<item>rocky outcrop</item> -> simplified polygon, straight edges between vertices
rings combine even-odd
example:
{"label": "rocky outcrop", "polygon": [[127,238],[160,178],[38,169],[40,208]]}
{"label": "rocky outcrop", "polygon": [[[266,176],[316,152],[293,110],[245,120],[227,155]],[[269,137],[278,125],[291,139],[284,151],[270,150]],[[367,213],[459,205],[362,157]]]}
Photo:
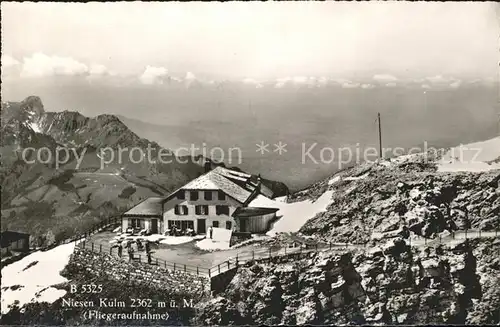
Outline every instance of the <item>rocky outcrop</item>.
{"label": "rocky outcrop", "polygon": [[492,240],[461,241],[454,244],[431,247],[410,247],[402,238],[396,238],[382,246],[356,252],[352,255],[315,254],[310,258],[284,264],[251,264],[239,270],[226,290],[217,297],[202,304],[198,312],[200,322],[204,324],[418,324],[434,324],[499,323],[498,309],[500,290],[492,285],[498,282],[500,242]]}
{"label": "rocky outcrop", "polygon": [[199,319],[200,323],[209,325],[242,324],[322,324],[340,321],[346,317],[355,317],[355,309],[345,309],[351,304],[357,306],[356,302],[364,302],[366,297],[362,289],[359,276],[353,268],[349,254],[337,255],[325,255],[321,254],[313,254],[310,258],[291,263],[277,265],[260,263],[248,264],[241,268],[221,296],[215,298],[201,305]]}
{"label": "rocky outcrop", "polygon": [[315,198],[316,193],[322,194],[326,190],[330,189],[334,191],[332,202],[327,211],[308,221],[299,231],[306,235],[314,235],[325,241],[360,243],[368,241],[375,235],[392,237],[397,235],[408,236],[410,232],[428,238],[433,238],[445,231],[463,230],[470,228],[480,228],[484,230],[492,230],[500,227],[500,170],[481,173],[436,173],[430,164],[423,164],[426,169],[421,169],[419,162],[403,163],[377,162],[362,165],[338,174],[337,181],[329,184],[325,181],[302,193],[299,198],[309,197]]}
{"label": "rocky outcrop", "polygon": [[198,276],[180,271],[172,271],[156,265],[149,265],[121,260],[106,253],[97,253],[89,250],[76,247],[74,252],[68,264],[65,269],[67,271],[86,271],[95,276],[96,280],[103,279],[113,279],[124,283],[145,284],[158,289],[169,290],[170,294],[179,294],[189,296],[196,299],[197,301],[209,295],[210,283],[209,279],[203,276]]}

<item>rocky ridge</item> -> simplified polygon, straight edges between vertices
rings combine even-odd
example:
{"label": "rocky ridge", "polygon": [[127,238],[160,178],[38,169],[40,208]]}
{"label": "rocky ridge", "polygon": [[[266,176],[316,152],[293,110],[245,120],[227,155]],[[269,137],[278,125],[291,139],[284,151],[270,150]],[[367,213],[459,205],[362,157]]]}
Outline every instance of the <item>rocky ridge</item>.
{"label": "rocky ridge", "polygon": [[498,240],[485,240],[463,241],[457,244],[418,248],[408,246],[403,239],[395,239],[384,246],[367,251],[357,251],[351,255],[330,253],[312,254],[310,258],[279,265],[263,263],[250,264],[241,268],[223,293],[200,306],[198,313],[200,321],[205,324],[426,324],[460,324],[481,323],[490,324],[499,322],[498,303],[500,299],[500,290],[489,286],[498,281],[500,245]]}
{"label": "rocky ridge", "polygon": [[427,238],[434,238],[444,232],[448,233],[458,230],[473,229],[491,230],[500,228],[500,170],[479,173],[465,172],[453,172],[447,173],[437,172],[435,161],[416,156],[408,160],[396,159],[366,163],[343,171],[295,196],[296,200],[317,197],[327,190],[334,190],[332,201],[326,212],[319,214],[304,225],[299,232],[305,235],[312,235],[323,241],[359,243],[363,243],[373,239],[397,234],[409,236],[410,232]]}

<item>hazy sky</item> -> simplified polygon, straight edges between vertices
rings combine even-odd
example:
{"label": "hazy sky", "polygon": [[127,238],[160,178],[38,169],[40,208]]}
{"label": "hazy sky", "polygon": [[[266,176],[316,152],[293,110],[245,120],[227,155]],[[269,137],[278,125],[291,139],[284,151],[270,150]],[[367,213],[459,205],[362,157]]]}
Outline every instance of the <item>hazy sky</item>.
{"label": "hazy sky", "polygon": [[377,2],[365,3],[306,2],[160,3],[89,3],[85,4],[61,3],[2,3],[1,5],[4,65],[19,65],[30,74],[45,74],[47,65],[55,66],[54,61],[65,70],[84,70],[83,66],[90,67],[96,72],[111,71],[121,74],[140,74],[149,66],[174,72],[190,72],[230,77],[272,78],[302,75],[341,75],[350,72],[371,72],[410,76],[450,74],[454,76],[495,77],[499,58],[499,44],[498,5],[494,3],[433,3]]}

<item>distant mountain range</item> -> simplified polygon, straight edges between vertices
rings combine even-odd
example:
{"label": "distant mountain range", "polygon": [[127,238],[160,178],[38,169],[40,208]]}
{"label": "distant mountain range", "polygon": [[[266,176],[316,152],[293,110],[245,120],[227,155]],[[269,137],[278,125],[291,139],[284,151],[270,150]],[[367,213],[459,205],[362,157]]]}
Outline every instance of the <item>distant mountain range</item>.
{"label": "distant mountain range", "polygon": [[[116,116],[105,114],[90,118],[75,111],[46,112],[40,97],[31,96],[20,102],[3,102],[1,114],[2,119],[0,151],[2,160],[0,169],[2,229],[30,232],[35,246],[45,245],[79,232],[103,218],[120,213],[148,197],[165,195],[203,173],[205,157],[178,156],[154,142],[140,137],[132,131]],[[266,180],[266,184],[281,194],[287,193],[288,189],[284,184]],[[139,158],[141,150],[146,156],[150,148],[151,158]],[[121,160],[118,149],[129,149],[122,151]],[[163,160],[158,160],[160,152]]]}

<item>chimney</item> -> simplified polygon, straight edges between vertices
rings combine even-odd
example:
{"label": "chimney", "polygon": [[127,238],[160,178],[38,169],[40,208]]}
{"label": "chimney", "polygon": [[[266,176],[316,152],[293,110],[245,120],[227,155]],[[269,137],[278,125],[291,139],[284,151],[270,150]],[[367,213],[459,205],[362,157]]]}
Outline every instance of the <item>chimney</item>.
{"label": "chimney", "polygon": [[205,160],[204,167],[204,172],[207,173],[211,170],[211,167],[212,163],[210,159],[206,158]]}

